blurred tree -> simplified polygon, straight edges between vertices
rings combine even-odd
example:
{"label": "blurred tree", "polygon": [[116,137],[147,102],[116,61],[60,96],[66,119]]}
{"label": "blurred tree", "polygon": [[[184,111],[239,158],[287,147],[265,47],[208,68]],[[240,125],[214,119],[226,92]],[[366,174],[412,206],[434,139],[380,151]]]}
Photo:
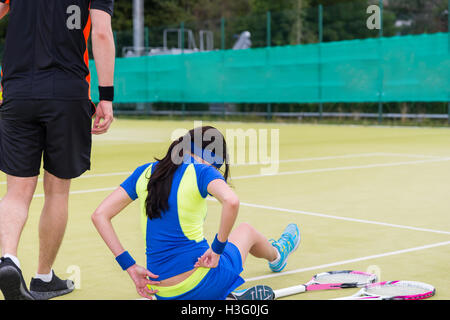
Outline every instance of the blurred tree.
{"label": "blurred tree", "polygon": [[397,16],[397,34],[418,34],[423,33],[448,32],[448,0],[394,0],[389,2],[388,8]]}
{"label": "blurred tree", "polygon": [[[271,30],[272,45],[282,45],[318,42],[318,13],[317,8],[320,3],[324,6],[323,16],[324,22],[324,41],[334,41],[373,37],[379,36],[377,30],[368,30],[365,24],[367,17],[366,10],[369,3],[378,3],[379,0],[221,0],[144,0],[145,10],[145,24],[149,29],[150,45],[161,46],[162,32],[165,27],[176,27],[183,21],[190,27],[197,30],[214,27],[217,38],[221,17],[226,19],[226,38],[227,47],[231,46],[238,34],[247,30],[251,32],[254,46],[259,47],[266,45],[267,32],[266,27],[266,11],[272,11]],[[384,35],[409,34],[444,32],[448,31],[448,0],[384,0],[385,6],[384,17]],[[132,1],[116,1],[114,16],[112,22],[117,42],[121,45],[132,45]],[[0,23],[0,51],[2,51],[7,27],[7,16]]]}

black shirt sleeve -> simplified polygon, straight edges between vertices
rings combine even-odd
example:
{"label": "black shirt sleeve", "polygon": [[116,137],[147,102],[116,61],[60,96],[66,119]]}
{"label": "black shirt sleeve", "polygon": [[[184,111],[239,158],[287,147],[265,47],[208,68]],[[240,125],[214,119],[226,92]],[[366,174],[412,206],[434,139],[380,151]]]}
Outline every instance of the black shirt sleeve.
{"label": "black shirt sleeve", "polygon": [[91,3],[91,9],[96,9],[101,10],[106,12],[112,16],[113,15],[114,1],[115,0],[92,0]]}

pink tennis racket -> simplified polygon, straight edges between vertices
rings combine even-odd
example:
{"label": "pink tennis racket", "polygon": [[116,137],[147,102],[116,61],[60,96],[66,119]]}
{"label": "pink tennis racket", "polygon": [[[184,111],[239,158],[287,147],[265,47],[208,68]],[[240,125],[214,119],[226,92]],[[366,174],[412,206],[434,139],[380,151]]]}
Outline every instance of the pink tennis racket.
{"label": "pink tennis racket", "polygon": [[274,291],[275,299],[297,294],[303,293],[307,291],[327,290],[336,289],[352,288],[363,287],[378,280],[376,275],[358,271],[344,270],[346,271],[334,271],[321,273],[314,276],[308,283],[277,290]]}
{"label": "pink tennis racket", "polygon": [[436,291],[434,287],[425,283],[413,281],[384,281],[386,282],[375,283],[367,285],[354,295],[342,298],[334,299],[335,300],[420,300],[432,297]]}

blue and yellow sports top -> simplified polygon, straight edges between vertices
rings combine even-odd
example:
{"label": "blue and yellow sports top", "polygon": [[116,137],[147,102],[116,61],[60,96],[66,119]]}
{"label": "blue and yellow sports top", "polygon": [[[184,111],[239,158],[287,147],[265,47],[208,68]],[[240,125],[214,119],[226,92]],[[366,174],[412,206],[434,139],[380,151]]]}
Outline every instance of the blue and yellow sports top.
{"label": "blue and yellow sports top", "polygon": [[146,241],[147,269],[160,277],[156,280],[161,281],[193,269],[197,260],[209,247],[203,233],[203,225],[207,210],[206,198],[208,194],[207,188],[210,182],[219,179],[225,180],[223,176],[215,167],[197,162],[192,157],[191,160],[182,164],[175,172],[169,197],[169,209],[162,213],[161,217],[151,220],[147,217],[145,204],[148,193],[147,186],[151,175],[157,167],[157,162],[144,165],[137,168],[128,179],[120,185],[128,194],[132,200],[140,199],[142,230],[144,234]]}

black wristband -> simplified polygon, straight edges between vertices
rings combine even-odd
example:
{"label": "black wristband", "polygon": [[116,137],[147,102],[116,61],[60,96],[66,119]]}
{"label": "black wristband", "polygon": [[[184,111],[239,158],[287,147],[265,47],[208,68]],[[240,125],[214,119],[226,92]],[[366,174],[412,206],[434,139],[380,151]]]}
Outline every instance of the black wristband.
{"label": "black wristband", "polygon": [[105,87],[99,86],[99,100],[102,101],[111,101],[111,103],[114,99],[114,86]]}

